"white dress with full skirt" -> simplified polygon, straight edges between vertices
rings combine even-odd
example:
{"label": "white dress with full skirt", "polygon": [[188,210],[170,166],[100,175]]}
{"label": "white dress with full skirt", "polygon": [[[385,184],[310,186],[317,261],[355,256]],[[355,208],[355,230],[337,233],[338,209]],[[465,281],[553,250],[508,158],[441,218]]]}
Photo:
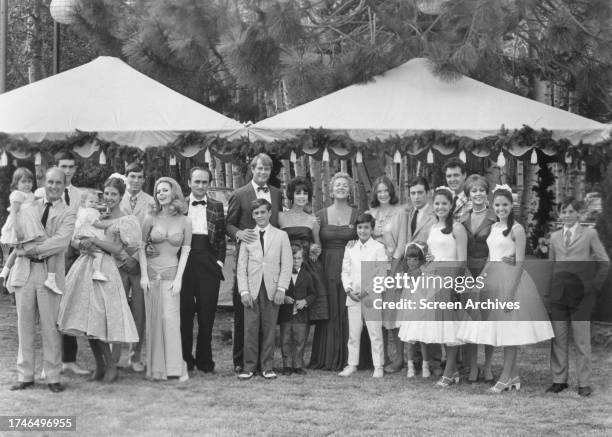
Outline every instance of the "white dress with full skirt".
{"label": "white dress with full skirt", "polygon": [[[446,344],[450,346],[459,345],[463,343],[457,336],[458,326],[458,321],[464,311],[446,310],[419,310],[411,312],[412,316],[405,317],[400,324],[399,338],[405,342],[417,342]],[[457,244],[452,232],[447,234],[441,233],[444,225],[434,224],[431,229],[427,242],[430,252],[435,258],[426,276],[447,276],[456,274],[457,269],[451,266],[457,265]],[[425,299],[429,302],[452,302],[451,289],[445,288],[435,288],[435,281],[427,281],[430,286],[415,290],[411,298],[416,300]],[[449,262],[442,267],[441,262]],[[457,223],[453,226],[463,226]]]}
{"label": "white dress with full skirt", "polygon": [[[482,321],[465,321],[461,323],[458,335],[465,342],[498,346],[514,346],[532,344],[550,339],[554,336],[551,324],[543,303],[538,293],[535,283],[527,271],[523,270],[515,293],[512,288],[521,266],[513,266],[503,262],[501,258],[515,256],[516,250],[516,245],[511,232],[504,236],[505,226],[495,224],[491,229],[487,242],[489,249],[489,261],[481,273],[484,278],[483,294],[480,300],[489,299],[494,302],[497,298],[500,302],[513,301],[520,305],[519,309],[508,311],[501,309],[491,310],[487,312]],[[520,225],[515,223],[513,230]]]}

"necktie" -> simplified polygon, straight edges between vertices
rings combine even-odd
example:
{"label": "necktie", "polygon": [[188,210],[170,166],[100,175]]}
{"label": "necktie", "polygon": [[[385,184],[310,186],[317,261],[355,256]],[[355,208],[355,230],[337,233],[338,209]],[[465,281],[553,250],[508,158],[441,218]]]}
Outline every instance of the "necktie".
{"label": "necktie", "polygon": [[264,249],[264,237],[265,231],[260,231],[260,242],[262,249],[262,253]]}
{"label": "necktie", "polygon": [[201,205],[204,206],[206,205],[206,201],[204,200],[200,201],[194,201],[190,204],[193,206]]}
{"label": "necktie", "polygon": [[569,229],[566,231],[565,242],[566,247],[570,247],[569,246],[571,242],[572,233]]}
{"label": "necktie", "polygon": [[413,215],[410,226],[411,232],[411,236],[415,236],[414,235],[416,228],[417,223],[418,209],[415,209]]}
{"label": "necktie", "polygon": [[269,188],[266,186],[262,186],[264,187],[259,186],[257,189],[257,192],[262,191],[265,193],[268,193],[269,192]]}
{"label": "necktie", "polygon": [[48,218],[51,205],[52,205],[51,202],[46,202],[45,204],[45,208],[42,216],[41,221],[43,228],[45,228]]}
{"label": "necktie", "polygon": [[136,206],[137,198],[136,196],[131,196],[130,199],[130,204],[132,212],[133,212]]}
{"label": "necktie", "polygon": [[70,200],[69,189],[67,188],[65,188],[64,196],[65,196],[64,198],[66,205],[70,206]]}

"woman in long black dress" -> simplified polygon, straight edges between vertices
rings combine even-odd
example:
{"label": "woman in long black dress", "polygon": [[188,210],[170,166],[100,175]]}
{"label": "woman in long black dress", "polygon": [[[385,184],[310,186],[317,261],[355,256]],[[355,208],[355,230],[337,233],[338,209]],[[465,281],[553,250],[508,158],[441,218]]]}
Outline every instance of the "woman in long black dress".
{"label": "woman in long black dress", "polygon": [[342,262],[346,245],[349,241],[356,239],[355,224],[359,211],[348,203],[352,189],[353,181],[347,173],[336,173],[330,181],[330,196],[333,200],[333,204],[317,212],[317,217],[320,223],[320,229],[319,233],[322,245],[322,252],[321,257],[327,286],[329,310],[329,320],[317,324],[315,329],[310,366],[316,369],[323,369],[337,371],[342,369],[348,361],[348,323],[346,305],[346,294],[342,285],[341,278]]}
{"label": "woman in long black dress", "polygon": [[326,288],[321,265],[318,259],[321,252],[321,244],[319,238],[319,224],[315,216],[307,210],[312,198],[313,191],[312,185],[308,179],[303,177],[297,177],[290,181],[287,187],[287,196],[291,203],[291,210],[279,213],[279,228],[287,232],[292,245],[296,243],[303,247],[304,256],[303,268],[310,272],[316,282],[315,287],[317,294],[317,298],[308,308],[309,321],[313,323],[328,319],[328,305]]}

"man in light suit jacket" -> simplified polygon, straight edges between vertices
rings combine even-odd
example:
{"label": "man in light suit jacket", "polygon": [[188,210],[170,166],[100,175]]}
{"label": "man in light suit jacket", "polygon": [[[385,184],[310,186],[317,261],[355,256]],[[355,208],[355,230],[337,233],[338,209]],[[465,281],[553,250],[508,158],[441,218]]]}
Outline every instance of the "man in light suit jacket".
{"label": "man in light suit jacket", "polygon": [[[34,342],[37,314],[39,315],[43,347],[43,367],[49,388],[53,392],[63,391],[64,387],[59,381],[62,364],[61,360],[62,348],[62,340],[56,325],[61,296],[47,289],[43,284],[47,275],[44,259],[54,255],[62,254],[67,250],[73,235],[77,209],[67,207],[62,199],[66,181],[65,174],[57,168],[52,168],[47,171],[45,178],[45,198],[40,200],[41,221],[49,237],[28,250],[16,249],[18,257],[16,262],[29,264],[29,273],[27,278],[16,278],[12,273],[24,270],[16,268],[12,270],[7,281],[9,290],[15,293],[18,321],[19,352],[17,361],[18,383],[12,386],[10,390],[22,390],[34,386],[35,357]],[[58,269],[56,273],[56,279],[59,286],[65,290],[64,257],[60,256],[58,260]]]}
{"label": "man in light suit jacket", "polygon": [[[251,202],[256,199],[264,199],[271,203],[271,213],[270,222],[274,227],[278,226],[278,213],[282,207],[282,192],[276,188],[268,185],[268,181],[270,177],[272,168],[272,160],[268,155],[261,153],[254,157],[250,165],[252,176],[252,180],[242,187],[234,191],[229,199],[226,226],[227,235],[236,242],[236,259],[239,258],[240,244],[245,243],[252,243],[257,240],[258,236],[254,230],[255,224],[251,211]],[[235,282],[233,293],[234,322],[233,343],[233,361],[236,374],[243,371],[243,351],[244,341],[243,337],[244,327],[244,310],[237,286]]]}
{"label": "man in light suit jacket", "polygon": [[[243,243],[239,253],[237,272],[238,287],[244,308],[244,371],[238,375],[240,379],[251,379],[259,363],[265,379],[276,379],[273,368],[275,337],[275,330],[280,305],[284,303],[285,293],[290,283],[293,263],[292,252],[288,236],[285,232],[274,227],[270,223],[272,205],[265,199],[257,199],[252,202],[252,215],[257,225],[254,230],[260,238],[251,243]],[[261,348],[258,346],[261,334]]]}
{"label": "man in light suit jacket", "polygon": [[591,356],[590,315],[594,307],[597,291],[601,290],[607,276],[609,267],[609,258],[599,238],[596,230],[583,226],[578,222],[582,204],[572,196],[563,200],[560,206],[560,217],[564,224],[563,228],[553,233],[550,238],[549,259],[554,262],[549,306],[551,311],[553,331],[555,335],[551,342],[551,358],[550,362],[553,379],[553,383],[546,392],[558,393],[568,388],[569,360],[569,332],[571,328],[577,355],[578,393],[582,396],[588,396],[593,392],[590,386]]}
{"label": "man in light suit jacket", "polygon": [[[55,156],[55,162],[57,167],[64,172],[66,178],[66,182],[62,196],[62,200],[66,206],[77,211],[81,205],[82,198],[82,194],[80,190],[72,185],[72,181],[77,169],[76,158],[74,154],[68,151],[63,151]],[[76,363],[78,348],[76,337],[68,335],[62,335],[62,372],[69,370],[76,374],[81,375],[89,374],[89,371],[82,368]],[[65,269],[66,273],[79,255],[77,251],[69,247],[65,253]],[[35,196],[41,198],[45,197],[45,187],[40,187],[35,192]]]}
{"label": "man in light suit jacket", "polygon": [[[145,328],[146,322],[144,296],[140,283],[139,255],[137,250],[132,253],[128,253],[129,257],[122,259],[123,263],[119,269],[122,279],[124,288],[129,300],[132,313],[139,337],[139,342],[131,346],[129,364],[134,371],[141,372],[145,370],[141,360],[141,351],[145,336]],[[127,215],[134,215],[138,220],[141,227],[154,202],[153,197],[141,190],[144,183],[144,167],[139,163],[131,163],[126,168],[126,191],[120,203],[120,210]],[[114,352],[115,359],[119,359],[118,352]]]}
{"label": "man in light suit jacket", "polygon": [[[223,204],[209,197],[207,191],[212,178],[210,170],[195,166],[190,172],[189,186],[191,190],[188,200],[188,212],[192,225],[192,237],[191,248],[183,278],[180,309],[181,315],[181,332],[183,357],[190,371],[195,367],[204,372],[213,372],[215,364],[212,358],[211,342],[213,325],[218,302],[220,282],[223,278],[223,265],[226,254],[225,218]],[[195,359],[193,355],[193,320],[196,313],[198,318],[198,332]]]}

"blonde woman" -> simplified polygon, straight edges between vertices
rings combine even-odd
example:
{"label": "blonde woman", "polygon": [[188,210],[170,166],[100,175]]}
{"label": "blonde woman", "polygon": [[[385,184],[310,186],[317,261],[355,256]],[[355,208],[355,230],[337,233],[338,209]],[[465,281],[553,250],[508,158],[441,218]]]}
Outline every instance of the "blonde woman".
{"label": "blonde woman", "polygon": [[[187,366],[182,357],[180,322],[180,294],[183,275],[191,247],[192,227],[190,218],[184,215],[187,207],[178,183],[173,178],[163,177],[156,181],[154,191],[154,207],[150,215],[146,217],[143,226],[143,243],[140,255],[141,277],[141,286],[145,292],[146,320],[146,377],[155,380],[163,380],[171,378],[179,378],[182,382],[188,379]],[[151,245],[154,249],[145,254],[145,245]]]}

